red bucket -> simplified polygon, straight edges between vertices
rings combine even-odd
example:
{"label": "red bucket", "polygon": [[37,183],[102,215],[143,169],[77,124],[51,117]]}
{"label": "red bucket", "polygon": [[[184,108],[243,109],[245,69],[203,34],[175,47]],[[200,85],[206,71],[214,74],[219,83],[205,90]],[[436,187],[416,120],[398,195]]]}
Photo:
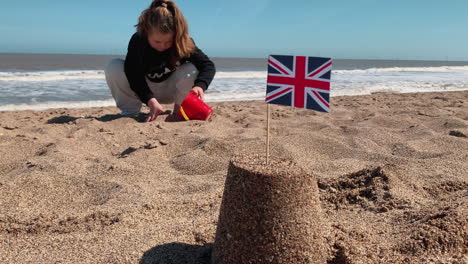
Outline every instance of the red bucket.
{"label": "red bucket", "polygon": [[181,104],[181,106],[179,110],[178,115],[186,120],[202,120],[206,121],[210,118],[213,111],[213,109],[204,102],[194,93],[190,92]]}

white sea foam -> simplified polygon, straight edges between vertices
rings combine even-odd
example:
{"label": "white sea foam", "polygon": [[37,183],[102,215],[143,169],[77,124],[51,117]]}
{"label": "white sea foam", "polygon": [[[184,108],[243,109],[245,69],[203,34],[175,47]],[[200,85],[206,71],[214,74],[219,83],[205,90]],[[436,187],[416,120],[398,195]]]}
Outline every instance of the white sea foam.
{"label": "white sea foam", "polygon": [[86,70],[82,71],[43,71],[21,72],[0,72],[0,81],[6,81],[29,82],[44,82],[51,81],[74,80],[78,79],[83,80],[100,79],[104,78],[104,71]]}
{"label": "white sea foam", "polygon": [[468,71],[468,66],[441,66],[439,67],[400,67],[378,68],[361,69],[347,70],[337,70],[333,71],[334,74],[353,73],[367,73],[390,72],[441,72],[464,71]]}
{"label": "white sea foam", "polygon": [[82,101],[70,102],[56,102],[52,101],[43,103],[23,104],[16,104],[0,105],[0,111],[12,111],[35,110],[41,110],[61,108],[83,108],[100,107],[115,106],[115,102],[112,98],[108,100]]}
{"label": "white sea foam", "polygon": [[[81,80],[104,79],[104,71],[86,70],[81,71],[45,71],[23,72],[0,72],[0,81],[34,82],[60,81],[67,80]],[[216,74],[216,78],[221,79],[233,79],[256,78],[266,78],[267,72],[265,71],[239,71],[235,72],[219,72]]]}
{"label": "white sea foam", "polygon": [[[104,72],[97,70],[83,70],[81,71],[58,71],[0,72],[0,111],[73,107],[86,107],[114,105],[110,92],[105,81]],[[377,68],[346,70],[333,70],[331,79],[331,96],[364,95],[380,92],[400,93],[468,90],[468,66],[444,66],[440,67]],[[207,91],[206,98],[207,102],[234,101],[263,100],[265,95],[267,75],[266,71],[218,71],[215,78]]]}
{"label": "white sea foam", "polygon": [[255,78],[266,78],[267,76],[267,71],[237,71],[235,72],[218,72],[215,77],[219,79],[236,79]]}
{"label": "white sea foam", "polygon": [[[36,82],[71,80],[75,80],[79,79],[83,80],[100,79],[104,79],[104,71],[100,70],[70,70],[68,71],[38,71],[0,72],[0,81]],[[381,74],[387,72],[399,72],[403,73],[408,72],[432,73],[455,72],[468,72],[468,66],[442,66],[440,67],[409,67],[373,68],[365,69],[343,70],[333,70],[333,75],[350,74]],[[267,78],[267,70],[263,71],[225,71],[217,72],[215,77],[219,79],[234,79],[257,78]]]}

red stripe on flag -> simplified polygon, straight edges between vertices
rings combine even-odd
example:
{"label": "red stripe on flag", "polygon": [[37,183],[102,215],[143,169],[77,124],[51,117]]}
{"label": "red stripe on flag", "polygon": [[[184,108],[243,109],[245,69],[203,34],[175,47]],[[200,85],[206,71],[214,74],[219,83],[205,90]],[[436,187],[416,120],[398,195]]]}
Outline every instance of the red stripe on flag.
{"label": "red stripe on flag", "polygon": [[277,93],[266,98],[265,101],[269,101],[270,99],[276,97],[289,91],[293,89],[291,87],[286,89],[285,89],[280,92]]}
{"label": "red stripe on flag", "polygon": [[273,65],[279,70],[285,74],[290,74],[287,72],[278,65],[272,61],[270,60],[268,60],[268,63]]}
{"label": "red stripe on flag", "polygon": [[295,71],[295,78],[296,76],[295,82],[296,82],[295,86],[294,97],[294,105],[295,107],[304,108],[305,98],[305,84],[306,78],[305,80],[306,72],[306,57],[304,56],[297,56],[296,58]]}
{"label": "red stripe on flag", "polygon": [[319,73],[324,69],[328,67],[333,63],[331,61],[324,66],[318,70],[313,73],[309,75],[308,76],[308,77],[312,77]]}
{"label": "red stripe on flag", "polygon": [[322,97],[317,91],[312,91],[321,102],[328,107],[329,107],[329,105]]}
{"label": "red stripe on flag", "polygon": [[328,91],[330,88],[330,83],[326,81],[315,80],[303,79],[293,77],[273,76],[269,75],[267,78],[267,82],[270,84],[274,84],[285,85],[283,84],[292,85],[297,85],[305,87],[315,88]]}

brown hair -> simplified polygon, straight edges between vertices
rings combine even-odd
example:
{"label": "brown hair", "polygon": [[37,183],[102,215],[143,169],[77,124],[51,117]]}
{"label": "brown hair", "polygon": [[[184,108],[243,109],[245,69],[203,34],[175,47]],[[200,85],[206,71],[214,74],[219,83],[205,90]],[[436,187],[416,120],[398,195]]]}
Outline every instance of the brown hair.
{"label": "brown hair", "polygon": [[154,0],[149,7],[142,12],[139,18],[138,24],[136,25],[138,33],[142,36],[147,37],[152,31],[156,30],[163,34],[172,33],[174,34],[174,44],[172,48],[172,59],[174,63],[179,59],[188,57],[195,51],[195,46],[188,32],[188,24],[182,13],[174,2],[169,0]]}

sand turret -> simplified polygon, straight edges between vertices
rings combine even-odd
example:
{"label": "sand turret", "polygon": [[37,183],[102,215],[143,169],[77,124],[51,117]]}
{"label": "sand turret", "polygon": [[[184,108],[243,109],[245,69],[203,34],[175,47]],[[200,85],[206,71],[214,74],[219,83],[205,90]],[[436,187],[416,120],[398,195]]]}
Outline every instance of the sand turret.
{"label": "sand turret", "polygon": [[318,196],[318,189],[316,179],[306,173],[291,161],[275,159],[271,160],[269,166],[265,166],[265,161],[263,157],[244,156],[236,156],[230,161],[220,212],[212,258],[212,264],[276,263],[294,264],[311,263],[325,263],[325,251],[323,235],[323,225]]}

